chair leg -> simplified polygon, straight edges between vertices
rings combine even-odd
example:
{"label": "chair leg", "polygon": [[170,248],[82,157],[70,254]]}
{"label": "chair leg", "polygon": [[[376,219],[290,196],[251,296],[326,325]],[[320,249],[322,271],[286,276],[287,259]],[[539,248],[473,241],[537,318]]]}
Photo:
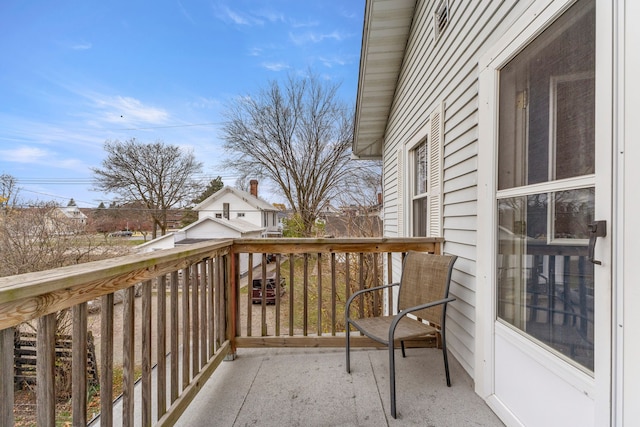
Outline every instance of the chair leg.
{"label": "chair leg", "polygon": [[396,401],[395,378],[395,358],[393,340],[388,344],[389,353],[389,357],[390,393],[391,414],[394,419],[396,419]]}
{"label": "chair leg", "polygon": [[402,354],[403,358],[406,358],[405,349],[405,345],[404,341],[401,341],[401,346]]}
{"label": "chair leg", "polygon": [[442,347],[444,363],[446,378],[446,382],[448,387],[451,387],[450,375],[449,370],[448,358],[446,346],[446,341],[444,332],[444,328],[441,333],[442,343]]}

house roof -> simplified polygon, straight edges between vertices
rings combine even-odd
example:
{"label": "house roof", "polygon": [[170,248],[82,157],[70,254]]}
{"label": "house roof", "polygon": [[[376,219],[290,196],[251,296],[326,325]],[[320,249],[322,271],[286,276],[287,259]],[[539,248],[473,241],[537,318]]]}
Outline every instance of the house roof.
{"label": "house roof", "polygon": [[88,217],[76,206],[67,206],[65,207],[60,207],[58,208],[66,217],[71,218],[80,218],[85,219]]}
{"label": "house roof", "polygon": [[194,207],[193,209],[197,211],[202,209],[221,197],[225,194],[232,193],[241,199],[258,209],[264,211],[278,211],[278,209],[266,201],[249,193],[230,186],[225,186],[220,190],[207,198]]}
{"label": "house roof", "polygon": [[173,239],[175,234],[174,232],[170,232],[164,235],[160,236],[159,236],[154,239],[145,242],[136,246],[136,250],[139,250],[140,248],[144,248],[148,246],[152,246],[160,241],[168,239]]}
{"label": "house roof", "polygon": [[180,230],[182,232],[187,232],[191,229],[196,227],[206,221],[210,221],[219,224],[223,226],[234,230],[241,233],[246,233],[260,231],[265,228],[254,224],[244,220],[236,218],[231,219],[215,218],[211,216],[206,216]]}
{"label": "house roof", "polygon": [[364,159],[381,159],[386,126],[391,109],[415,10],[416,0],[366,0],[357,97],[354,140],[352,147],[354,156]]}

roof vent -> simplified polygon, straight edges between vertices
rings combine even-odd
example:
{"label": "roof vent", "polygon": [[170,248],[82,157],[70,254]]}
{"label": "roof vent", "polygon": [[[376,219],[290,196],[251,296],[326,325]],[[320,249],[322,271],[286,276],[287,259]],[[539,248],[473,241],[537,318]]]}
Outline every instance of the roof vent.
{"label": "roof vent", "polygon": [[449,19],[449,7],[448,0],[441,0],[438,5],[435,11],[433,16],[434,30],[434,38],[437,42],[441,35],[444,31],[448,23]]}

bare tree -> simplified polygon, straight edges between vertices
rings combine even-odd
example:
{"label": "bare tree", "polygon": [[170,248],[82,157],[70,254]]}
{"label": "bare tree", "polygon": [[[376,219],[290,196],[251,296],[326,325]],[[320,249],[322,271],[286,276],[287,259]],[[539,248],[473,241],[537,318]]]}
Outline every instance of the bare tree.
{"label": "bare tree", "polygon": [[231,156],[228,166],[244,175],[270,180],[281,189],[288,202],[303,221],[305,235],[310,235],[315,221],[325,201],[333,198],[347,187],[348,183],[353,180],[354,164],[350,157],[350,151],[353,135],[353,110],[337,98],[338,85],[326,83],[314,75],[304,77],[289,76],[283,84],[273,81],[254,96],[241,97],[233,101],[226,112],[227,121],[223,128],[225,147]]}
{"label": "bare tree", "polygon": [[158,228],[162,235],[166,234],[168,209],[190,201],[201,187],[193,177],[202,170],[202,163],[197,161],[192,152],[183,150],[177,146],[158,141],[151,143],[142,143],[133,138],[125,142],[115,141],[107,141],[104,145],[107,156],[102,163],[102,168],[93,168],[97,190],[109,193],[113,192],[121,196],[123,204],[137,202],[142,202],[148,211],[153,223],[152,237],[156,238]]}
{"label": "bare tree", "polygon": [[74,219],[66,217],[54,203],[40,203],[31,203],[26,207],[15,207],[7,210],[0,224],[0,276],[6,276],[38,271],[86,262],[100,256],[96,249],[96,243],[92,241],[92,237],[86,233],[85,224]]}
{"label": "bare tree", "polygon": [[17,186],[17,179],[11,175],[7,174],[2,174],[0,177],[0,208],[7,208],[12,206],[16,206],[17,202],[18,194],[19,190]]}

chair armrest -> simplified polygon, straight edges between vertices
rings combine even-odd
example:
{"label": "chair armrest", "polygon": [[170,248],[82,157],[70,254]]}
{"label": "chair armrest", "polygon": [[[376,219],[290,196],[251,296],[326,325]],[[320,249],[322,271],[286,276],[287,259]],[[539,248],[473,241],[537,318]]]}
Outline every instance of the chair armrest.
{"label": "chair armrest", "polygon": [[401,319],[412,312],[444,304],[456,300],[456,297],[450,297],[431,302],[408,308],[402,311],[395,315],[389,329],[389,342],[393,342],[396,328]]}
{"label": "chair armrest", "polygon": [[393,287],[399,285],[399,281],[398,283],[394,283],[375,287],[366,289],[360,290],[352,294],[347,301],[345,307],[345,317],[348,318],[349,308],[352,302],[356,297],[365,293],[384,289]]}

